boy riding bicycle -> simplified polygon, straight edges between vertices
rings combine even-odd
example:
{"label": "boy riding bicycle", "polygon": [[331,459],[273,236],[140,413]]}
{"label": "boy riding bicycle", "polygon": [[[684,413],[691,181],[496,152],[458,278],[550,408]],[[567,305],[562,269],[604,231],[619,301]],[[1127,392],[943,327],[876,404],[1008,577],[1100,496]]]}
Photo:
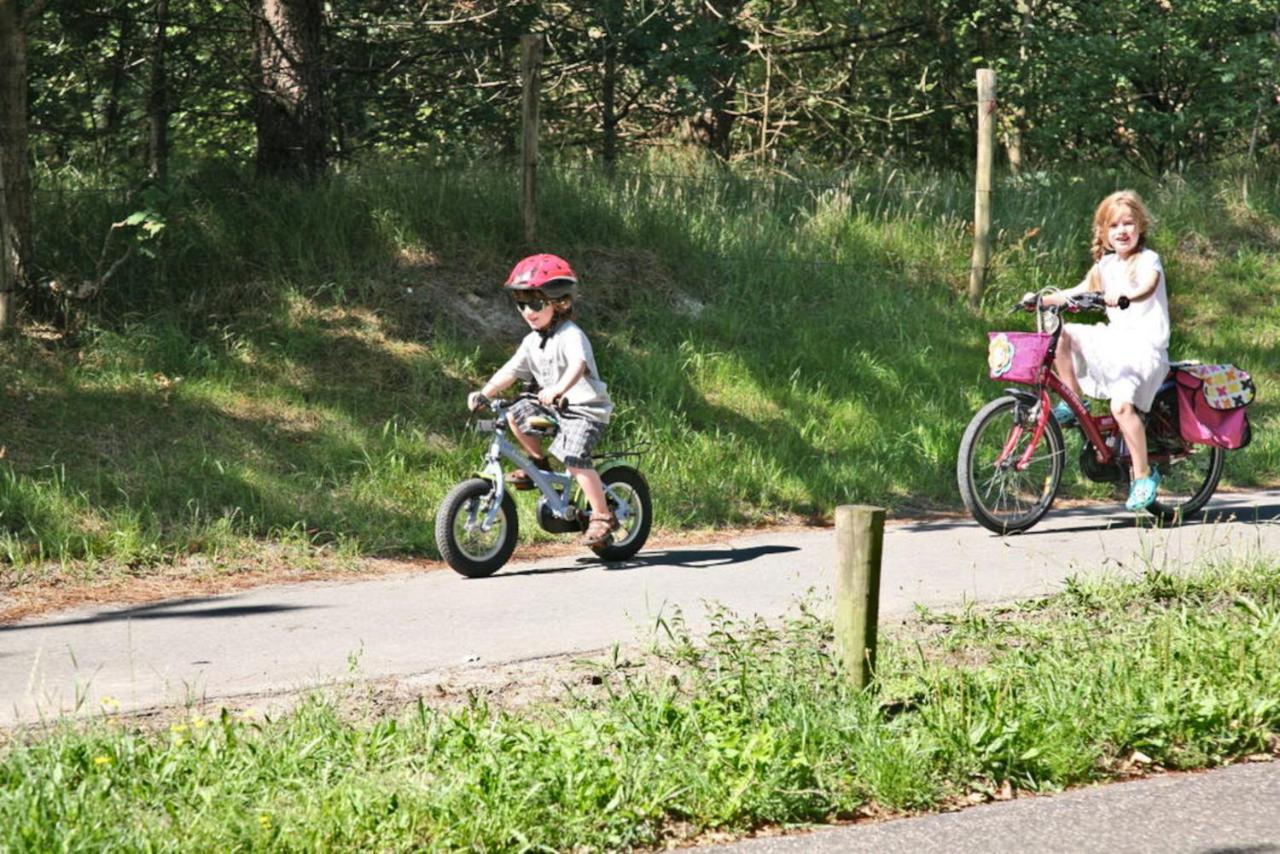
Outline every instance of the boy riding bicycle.
{"label": "boy riding bicycle", "polygon": [[[579,485],[591,507],[591,518],[580,544],[591,548],[608,544],[619,524],[608,508],[604,487],[591,455],[610,418],[613,406],[605,384],[600,378],[589,339],[574,321],[573,304],[578,278],[566,260],[548,253],[526,257],[514,267],[503,287],[513,294],[517,307],[531,330],[510,360],[487,381],[481,390],[468,395],[468,407],[474,411],[480,407],[479,395],[489,399],[519,381],[534,381],[538,386],[537,401],[524,400],[514,403],[507,422],[512,432],[538,468],[549,471],[550,463],[542,451],[539,437],[532,432],[538,420],[550,419],[559,422],[559,430],[547,453],[561,460]],[[533,483],[525,471],[515,471],[507,479],[515,489],[529,489]]]}

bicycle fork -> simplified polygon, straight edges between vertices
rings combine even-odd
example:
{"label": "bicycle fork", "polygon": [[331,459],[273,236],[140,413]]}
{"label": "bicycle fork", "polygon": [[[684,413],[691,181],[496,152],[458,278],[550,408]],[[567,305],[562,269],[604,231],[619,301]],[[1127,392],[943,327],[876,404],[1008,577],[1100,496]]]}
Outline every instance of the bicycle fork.
{"label": "bicycle fork", "polygon": [[[1013,464],[1015,471],[1022,471],[1026,469],[1043,436],[1048,417],[1052,417],[1050,412],[1048,395],[1043,391],[1036,407],[1040,413],[1035,420],[1034,432],[1024,452]],[[1026,429],[1024,425],[1025,419],[1021,415],[1026,402],[1018,398],[1015,407],[1015,423],[1000,454],[994,464],[996,468],[1008,468],[1009,459]]]}

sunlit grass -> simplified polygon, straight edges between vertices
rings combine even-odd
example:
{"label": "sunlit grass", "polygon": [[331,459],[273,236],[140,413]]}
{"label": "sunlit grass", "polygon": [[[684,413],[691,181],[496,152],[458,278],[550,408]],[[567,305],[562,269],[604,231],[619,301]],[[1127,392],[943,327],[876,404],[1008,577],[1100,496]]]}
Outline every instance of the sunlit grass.
{"label": "sunlit grass", "polygon": [[738,834],[763,826],[829,822],[863,815],[908,814],[1026,793],[1046,792],[1164,769],[1201,769],[1275,751],[1280,739],[1280,573],[1274,563],[1254,561],[1175,576],[1152,572],[1138,582],[1074,581],[1058,597],[1010,606],[921,614],[881,640],[874,690],[859,693],[839,673],[829,623],[803,607],[781,626],[713,612],[708,639],[695,642],[678,616],[665,621],[655,655],[644,661],[609,659],[578,670],[557,698],[507,710],[478,696],[458,706],[433,708],[422,698],[389,715],[359,683],[312,698],[274,720],[249,711],[189,712],[166,722],[137,723],[121,717],[108,698],[89,720],[11,734],[0,750],[0,847],[17,850],[197,848],[448,850],[474,849],[623,850],[689,840],[709,831]]}
{"label": "sunlit grass", "polygon": [[[641,466],[653,484],[657,525],[706,527],[792,518],[826,518],[839,502],[870,502],[901,510],[957,507],[953,455],[966,421],[999,387],[985,378],[985,331],[1028,324],[1005,309],[1024,289],[1075,284],[1087,269],[1088,225],[1096,200],[1119,185],[1136,184],[1158,216],[1153,239],[1169,270],[1175,356],[1234,361],[1253,372],[1259,385],[1253,446],[1228,458],[1227,484],[1274,485],[1280,472],[1280,440],[1271,428],[1277,362],[1274,293],[1280,282],[1280,189],[1274,176],[1230,171],[1157,183],[1106,174],[1004,177],[995,196],[997,237],[989,284],[978,313],[966,308],[972,191],[969,177],[866,167],[838,175],[734,175],[710,163],[657,155],[606,178],[588,167],[549,163],[541,174],[540,246],[568,256],[584,279],[582,317],[619,408],[606,445],[651,444]],[[74,342],[10,339],[0,351],[8,397],[0,498],[0,543],[6,562],[106,560],[145,564],[242,537],[247,542],[303,530],[318,545],[357,543],[368,554],[436,554],[429,524],[436,504],[452,484],[476,469],[483,439],[467,431],[463,398],[506,358],[522,331],[496,291],[522,247],[514,172],[490,165],[448,168],[383,163],[363,165],[313,189],[261,185],[216,169],[163,200],[167,225],[153,259],[134,257],[96,303],[83,309]],[[92,269],[99,247],[80,235],[99,234],[124,203],[101,194],[41,196],[38,223],[42,260],[52,272]],[[523,537],[545,538],[522,506]],[[1103,497],[1107,490],[1075,483],[1077,493]]]}

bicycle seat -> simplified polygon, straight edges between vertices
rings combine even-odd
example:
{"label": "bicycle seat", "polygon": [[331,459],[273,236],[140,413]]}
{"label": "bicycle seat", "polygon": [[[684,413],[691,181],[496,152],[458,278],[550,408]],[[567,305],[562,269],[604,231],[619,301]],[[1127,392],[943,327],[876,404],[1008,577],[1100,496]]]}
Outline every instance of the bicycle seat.
{"label": "bicycle seat", "polygon": [[547,432],[554,430],[558,427],[558,422],[549,417],[541,415],[533,415],[527,421],[527,426],[532,430]]}

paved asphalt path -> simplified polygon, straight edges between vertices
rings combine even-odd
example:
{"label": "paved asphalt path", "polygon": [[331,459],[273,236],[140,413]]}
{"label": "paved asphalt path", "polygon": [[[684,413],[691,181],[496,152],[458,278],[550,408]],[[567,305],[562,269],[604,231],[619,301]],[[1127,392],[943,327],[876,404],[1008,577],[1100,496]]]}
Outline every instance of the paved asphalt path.
{"label": "paved asphalt path", "polygon": [[[779,617],[812,589],[823,600],[834,572],[834,532],[826,528],[754,534],[712,543],[646,550],[625,565],[605,566],[588,554],[511,564],[489,579],[469,580],[443,569],[362,581],[284,585],[220,596],[131,607],[83,609],[0,627],[0,725],[29,722],[77,709],[97,711],[104,696],[113,698],[123,712],[187,700],[247,702],[257,695],[299,689],[349,677],[353,661],[364,678],[422,678],[435,673],[648,642],[659,619],[681,612],[695,632],[706,627],[705,603],[720,603],[742,616]],[[1057,511],[1026,535],[996,538],[966,518],[890,523],[884,536],[881,623],[909,617],[917,604],[932,608],[1033,597],[1060,589],[1066,577],[1096,573],[1137,574],[1148,568],[1176,568],[1192,561],[1280,552],[1280,491],[1218,495],[1209,507],[1214,521],[1165,530],[1135,526],[1132,516],[1113,506]]]}
{"label": "paved asphalt path", "polygon": [[1051,797],[1034,797],[978,806],[958,812],[810,832],[699,849],[700,854],[822,854],[864,852],[879,854],[1073,854],[1084,852],[1128,854],[1280,854],[1280,762],[1239,765],[1198,774],[1174,774],[1125,783],[1079,789]]}

